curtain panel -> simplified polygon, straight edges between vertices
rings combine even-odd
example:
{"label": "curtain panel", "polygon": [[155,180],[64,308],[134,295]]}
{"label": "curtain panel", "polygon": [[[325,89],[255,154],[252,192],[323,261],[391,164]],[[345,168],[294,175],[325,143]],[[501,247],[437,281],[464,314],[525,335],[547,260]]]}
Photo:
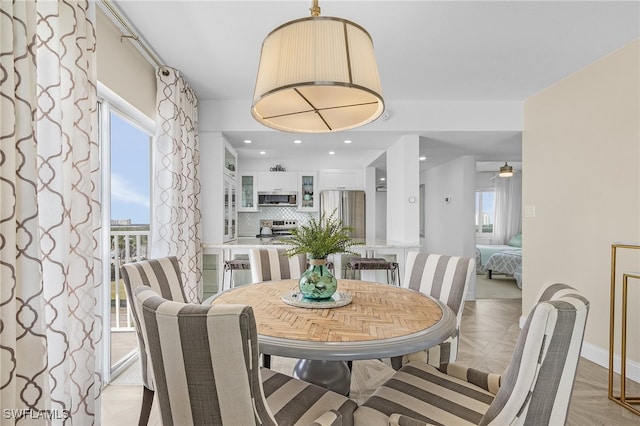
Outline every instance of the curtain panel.
{"label": "curtain panel", "polygon": [[0,406],[2,410],[2,424],[44,424],[42,418],[51,419],[50,424],[91,425],[99,419],[99,397],[101,382],[97,368],[100,356],[96,349],[101,337],[101,320],[97,313],[101,276],[99,252],[100,216],[95,63],[95,4],[88,1],[0,1],[0,353]]}
{"label": "curtain panel", "polygon": [[522,226],[522,178],[519,173],[507,178],[496,177],[495,182],[495,218],[494,229],[492,238],[493,244],[506,244],[511,237],[521,232]]}
{"label": "curtain panel", "polygon": [[176,256],[180,265],[185,292],[188,302],[199,302],[202,298],[202,268],[200,182],[200,159],[198,137],[197,97],[194,91],[180,75],[177,70],[167,67],[160,67],[157,72],[157,106],[156,133],[153,156],[154,169],[151,256],[155,258],[172,255]]}

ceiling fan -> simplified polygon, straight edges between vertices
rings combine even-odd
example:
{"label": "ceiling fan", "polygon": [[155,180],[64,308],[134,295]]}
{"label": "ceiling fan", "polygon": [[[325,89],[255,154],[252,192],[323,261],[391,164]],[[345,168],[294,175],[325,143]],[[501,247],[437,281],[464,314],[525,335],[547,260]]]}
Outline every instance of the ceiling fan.
{"label": "ceiling fan", "polygon": [[504,166],[501,166],[498,172],[490,178],[488,179],[492,180],[496,178],[497,177],[511,177],[518,172],[512,168],[514,167],[510,166],[505,160],[505,162]]}

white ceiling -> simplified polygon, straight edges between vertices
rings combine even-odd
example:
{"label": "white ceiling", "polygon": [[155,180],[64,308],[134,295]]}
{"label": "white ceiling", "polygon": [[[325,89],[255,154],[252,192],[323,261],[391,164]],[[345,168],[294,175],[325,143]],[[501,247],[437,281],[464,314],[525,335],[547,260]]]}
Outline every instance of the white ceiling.
{"label": "white ceiling", "polygon": [[[322,15],[346,18],[365,27],[373,38],[385,100],[389,105],[396,101],[511,101],[520,102],[640,36],[640,4],[639,0],[618,2],[608,1],[444,1],[320,0]],[[286,21],[309,16],[310,0],[269,1],[221,1],[111,0],[162,62],[179,70],[196,91],[200,100],[243,100],[250,106],[262,40],[271,30]],[[484,160],[521,161],[521,135],[519,131],[472,132],[421,131],[421,153],[428,145],[430,158],[436,154],[449,159],[455,154],[473,154]],[[306,147],[320,146],[324,149],[359,149],[355,142],[352,148],[343,144],[344,139],[363,138],[369,150],[384,149],[404,132],[369,132],[366,127],[346,134],[304,135]],[[226,134],[232,144],[238,148],[241,157],[254,155],[262,149],[278,150],[283,157],[291,152],[290,146],[282,143],[296,137],[265,129],[265,131],[236,131]],[[246,138],[255,141],[249,146],[243,143]]]}

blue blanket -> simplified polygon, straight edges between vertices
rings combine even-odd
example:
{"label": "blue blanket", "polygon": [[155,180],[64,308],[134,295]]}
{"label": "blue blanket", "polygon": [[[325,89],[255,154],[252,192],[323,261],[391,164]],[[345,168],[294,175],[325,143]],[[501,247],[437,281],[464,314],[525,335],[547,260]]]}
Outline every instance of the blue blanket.
{"label": "blue blanket", "polygon": [[499,252],[515,250],[522,250],[520,249],[506,245],[477,245],[477,253],[479,253],[479,260],[478,264],[484,268],[490,257],[494,254]]}

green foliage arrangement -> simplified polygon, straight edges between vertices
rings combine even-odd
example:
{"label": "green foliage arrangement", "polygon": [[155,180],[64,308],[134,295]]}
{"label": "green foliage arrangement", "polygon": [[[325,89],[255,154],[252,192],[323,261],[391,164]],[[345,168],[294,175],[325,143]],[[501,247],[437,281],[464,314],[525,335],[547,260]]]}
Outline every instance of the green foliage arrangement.
{"label": "green foliage arrangement", "polygon": [[312,217],[307,224],[291,231],[292,236],[286,240],[288,245],[293,246],[286,251],[289,256],[306,253],[311,259],[325,259],[329,254],[340,253],[344,253],[357,254],[350,250],[350,247],[362,244],[351,239],[350,235],[352,228],[344,225],[342,221],[336,217],[335,209],[330,216],[322,215],[318,222]]}

